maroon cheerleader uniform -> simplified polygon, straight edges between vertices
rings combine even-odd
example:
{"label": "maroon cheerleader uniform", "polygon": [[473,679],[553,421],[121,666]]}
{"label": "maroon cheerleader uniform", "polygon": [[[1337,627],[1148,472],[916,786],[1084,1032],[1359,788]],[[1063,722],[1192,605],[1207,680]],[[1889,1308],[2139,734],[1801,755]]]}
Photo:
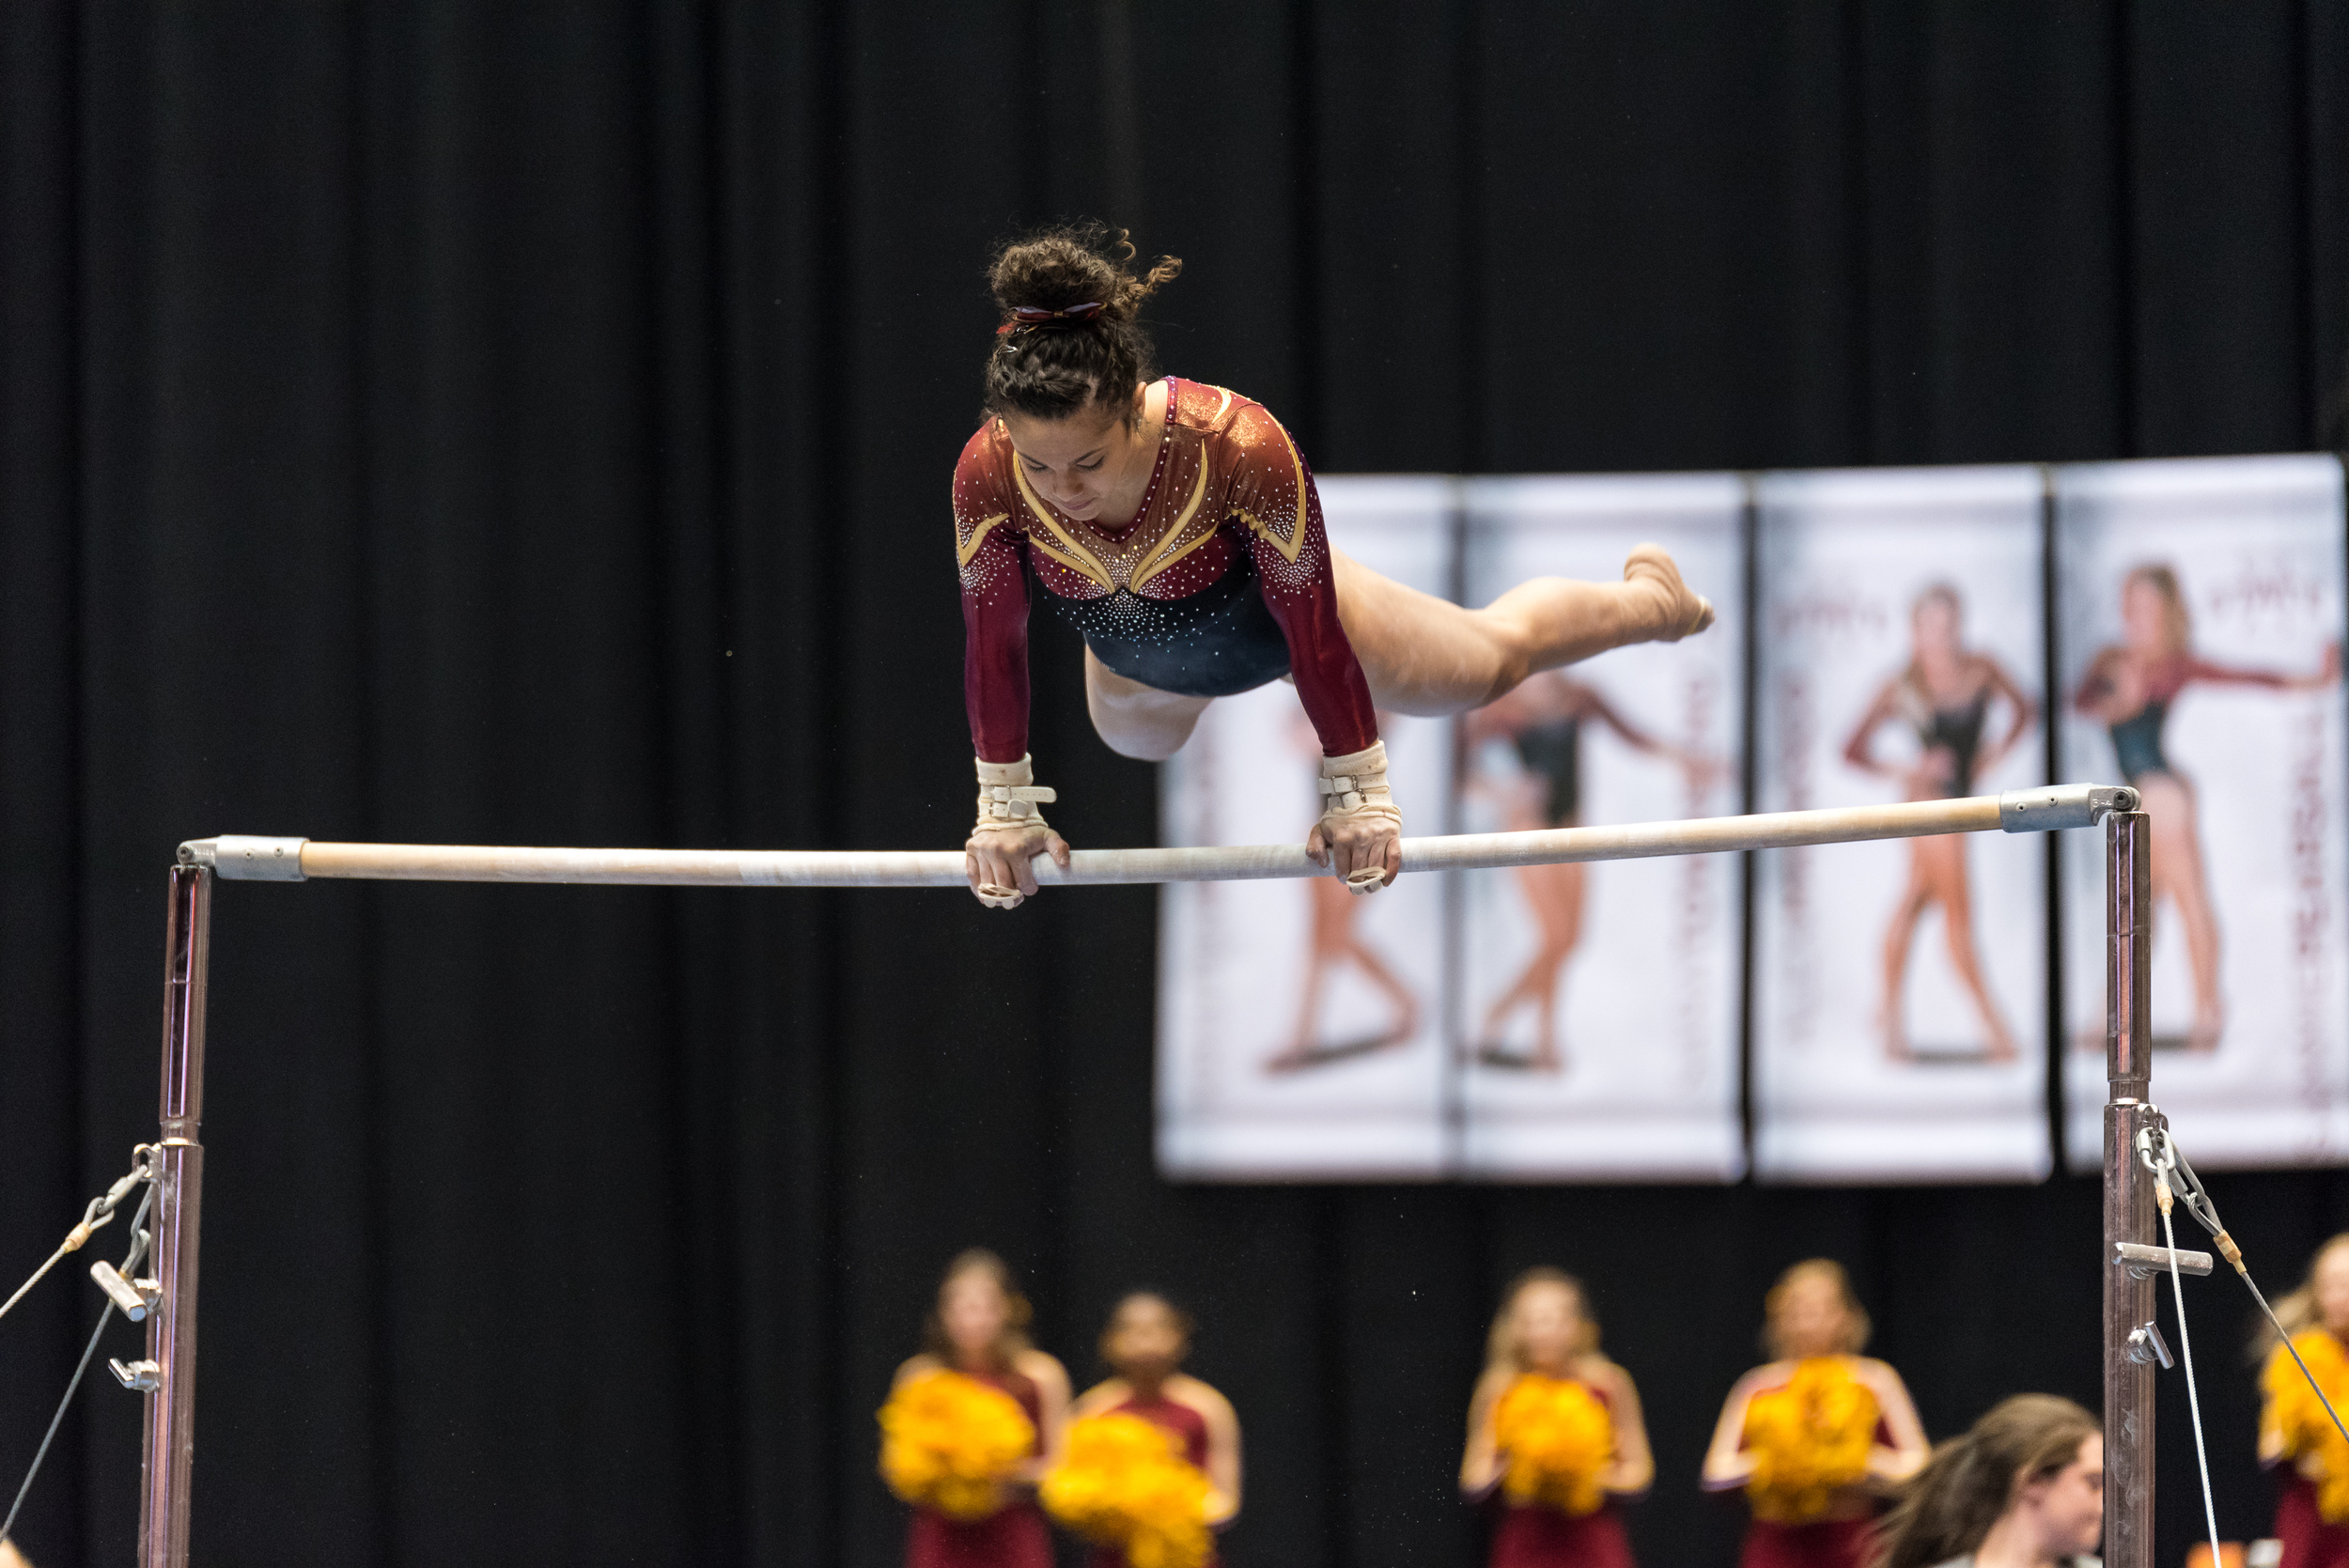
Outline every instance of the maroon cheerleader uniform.
{"label": "maroon cheerleader uniform", "polygon": [[[1130,1396],[1108,1412],[1136,1415],[1175,1436],[1182,1445],[1183,1456],[1195,1467],[1206,1472],[1208,1453],[1208,1434],[1205,1416],[1190,1406],[1160,1396],[1147,1402]],[[1087,1560],[1089,1568],[1128,1568],[1128,1560],[1120,1548],[1096,1545]],[[1212,1551],[1204,1568],[1219,1568],[1221,1558]]]}
{"label": "maroon cheerleader uniform", "polygon": [[2281,1568],[2349,1568],[2349,1525],[2327,1524],[2319,1513],[2316,1485],[2288,1464],[2279,1467],[2282,1480],[2272,1533],[2282,1544]]}
{"label": "maroon cheerleader uniform", "polygon": [[[1012,1500],[995,1514],[977,1520],[959,1520],[926,1508],[914,1510],[908,1529],[905,1568],[1053,1568],[1054,1557],[1049,1527],[1032,1491],[1016,1490]],[[1043,1438],[1040,1394],[1033,1379],[1009,1370],[1000,1374],[964,1374],[1011,1395],[1026,1413],[1036,1435],[1031,1453],[1041,1452]]]}

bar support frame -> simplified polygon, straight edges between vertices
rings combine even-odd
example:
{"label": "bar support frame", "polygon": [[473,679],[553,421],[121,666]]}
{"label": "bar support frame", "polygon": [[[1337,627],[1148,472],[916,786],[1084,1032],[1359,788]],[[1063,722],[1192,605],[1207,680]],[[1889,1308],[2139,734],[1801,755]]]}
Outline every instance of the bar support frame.
{"label": "bar support frame", "polygon": [[148,1323],[148,1357],[156,1366],[156,1387],[146,1395],[138,1568],[184,1568],[188,1559],[195,1390],[197,1273],[203,1150],[200,1143],[212,873],[209,868],[177,865],[169,873],[159,1141],[156,1149],[153,1263],[161,1291]]}
{"label": "bar support frame", "polygon": [[2114,812],[2106,818],[2108,965],[2106,1063],[2108,1096],[2104,1114],[2103,1229],[2104,1496],[2103,1562],[2109,1568],[2154,1568],[2155,1366],[2129,1358],[2129,1335],[2155,1314],[2155,1280],[2112,1263],[2118,1245],[2156,1243],[2153,1179],[2136,1156],[2136,1135],[2160,1118],[2150,1098],[2151,1032],[2150,999],[2151,892],[2149,817],[2140,811]]}

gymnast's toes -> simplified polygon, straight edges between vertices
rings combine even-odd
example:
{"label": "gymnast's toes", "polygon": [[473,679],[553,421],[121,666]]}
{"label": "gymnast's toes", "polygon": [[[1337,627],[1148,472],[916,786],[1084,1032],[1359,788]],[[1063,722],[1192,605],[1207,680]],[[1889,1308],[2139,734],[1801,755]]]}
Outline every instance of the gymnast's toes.
{"label": "gymnast's toes", "polygon": [[1626,582],[1645,584],[1656,594],[1660,613],[1654,639],[1671,642],[1706,630],[1714,622],[1715,613],[1709,599],[1688,589],[1672,556],[1660,546],[1646,542],[1634,548],[1626,558],[1624,573]]}

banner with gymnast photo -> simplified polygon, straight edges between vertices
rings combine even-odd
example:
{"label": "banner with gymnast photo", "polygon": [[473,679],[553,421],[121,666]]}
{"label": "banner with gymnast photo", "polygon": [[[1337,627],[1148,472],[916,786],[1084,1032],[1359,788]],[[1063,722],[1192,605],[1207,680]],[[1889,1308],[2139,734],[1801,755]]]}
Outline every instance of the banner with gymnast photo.
{"label": "banner with gymnast photo", "polygon": [[[1754,907],[1752,1096],[1756,1174],[1777,1181],[2036,1180],[2052,1168],[2046,1113],[2047,852],[2044,837],[1985,834],[1822,846],[1758,853]],[[1999,792],[2046,783],[2044,482],[2037,468],[2015,466],[1775,474],[1759,480],[1755,752],[1758,811],[1835,808]]]}
{"label": "banner with gymnast photo", "polygon": [[[1462,1173],[1499,1179],[1735,1180],[1745,1166],[1737,1102],[1742,875],[1737,855],[1714,855],[1485,871],[1461,875],[1458,1010]],[[1617,582],[1633,550],[1650,541],[1671,551],[1688,584],[1715,603],[1713,629],[1672,644],[1646,644],[1547,674],[1461,721],[1461,831],[1483,832],[1727,815],[1742,810],[1744,494],[1735,475],[1490,479],[1470,482],[1464,602],[1485,606],[1517,585],[1546,575]]]}
{"label": "banner with gymnast photo", "polygon": [[[1169,1177],[1201,1179],[1428,1179],[1449,1170],[1441,997],[1445,947],[1445,877],[1408,874],[1374,896],[1354,896],[1335,878],[1169,884],[1161,899],[1158,1115],[1159,1166]],[[1317,737],[1285,681],[1210,704],[1190,740],[1162,770],[1162,838],[1169,846],[1300,842],[1319,816]],[[1394,581],[1448,598],[1457,508],[1457,482],[1439,477],[1329,478],[1318,481],[1332,548]],[[1379,724],[1407,834],[1440,833],[1450,815],[1452,722],[1380,713]]]}
{"label": "banner with gymnast photo", "polygon": [[[2061,764],[2068,778],[2135,784],[2151,819],[2153,1091],[2189,1157],[2203,1169],[2321,1165],[2349,1159],[2349,834],[2344,834],[2344,694],[2339,675],[2344,616],[2342,470],[2329,456],[2088,464],[2058,471]],[[2066,1156],[2076,1169],[2094,1169],[2101,1158],[2106,967],[2102,831],[2063,834]]]}

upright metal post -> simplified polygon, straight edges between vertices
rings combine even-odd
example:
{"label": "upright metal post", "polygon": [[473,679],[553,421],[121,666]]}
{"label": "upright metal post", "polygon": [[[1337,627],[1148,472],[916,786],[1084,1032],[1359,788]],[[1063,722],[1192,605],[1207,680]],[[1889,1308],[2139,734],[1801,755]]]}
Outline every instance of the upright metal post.
{"label": "upright metal post", "polygon": [[210,906],[212,874],[208,868],[180,865],[171,869],[166,939],[163,1037],[153,1255],[161,1294],[148,1321],[148,1358],[157,1365],[157,1386],[147,1397],[138,1568],[185,1568],[188,1553],[194,1434],[198,1238],[203,1153],[198,1140],[202,1105]]}
{"label": "upright metal post", "polygon": [[2129,1335],[2155,1314],[2155,1281],[2113,1265],[2116,1242],[2157,1242],[2152,1178],[2137,1157],[2136,1136],[2151,1120],[2150,923],[2152,908],[2148,817],[2144,813],[2114,811],[2106,819],[2108,940],[2107,1069],[2108,1095],[2104,1123],[2104,1406],[2105,1452],[2103,1562],[2109,1568],[2153,1568],[2155,1368],[2129,1358]]}

